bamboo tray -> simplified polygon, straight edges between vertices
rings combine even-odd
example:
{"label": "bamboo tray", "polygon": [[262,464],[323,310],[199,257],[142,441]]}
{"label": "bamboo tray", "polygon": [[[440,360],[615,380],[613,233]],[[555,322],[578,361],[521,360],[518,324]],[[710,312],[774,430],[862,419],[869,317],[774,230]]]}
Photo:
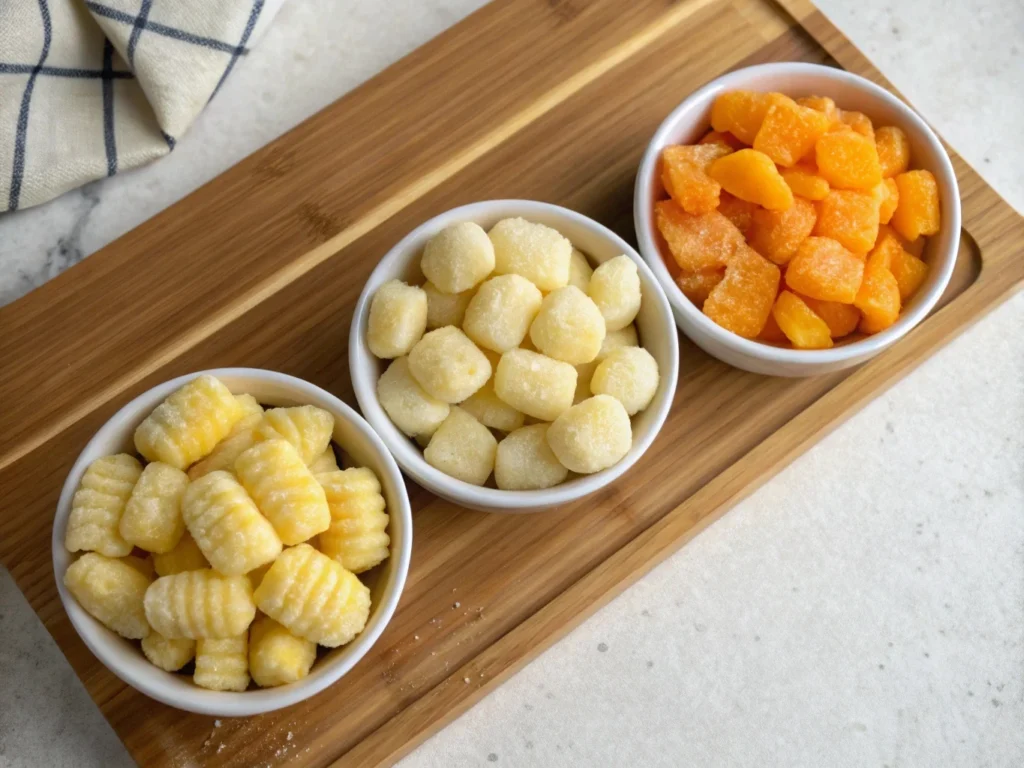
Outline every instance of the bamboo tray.
{"label": "bamboo tray", "polygon": [[53,512],[65,473],[94,430],[128,399],[160,381],[201,368],[243,365],[275,369],[303,377],[353,402],[347,370],[346,339],[353,306],[367,275],[390,246],[429,216],[471,201],[501,197],[544,199],[585,212],[632,239],[631,204],[634,173],[646,142],[665,115],[693,89],[728,69],[776,59],[833,63],[885,83],[877,71],[807,0],[727,0],[497,0],[199,190],[19,301],[0,310],[0,490],[0,557],[134,758],[147,766],[276,764],[366,766],[392,762],[460,713],[895,381],[1019,287],[1024,278],[1024,221],[959,158],[953,157],[963,198],[964,229],[957,272],[940,308],[898,345],[858,370],[804,380],[772,379],[730,369],[683,340],[680,381],[673,412],[652,449],[622,481],[579,504],[536,517],[491,515],[458,509],[414,487],[415,546],[408,584],[393,622],[367,657],[342,681],[307,702],[269,715],[223,722],[166,708],[128,688],[100,665],[75,634],[58,601],[48,554]]}

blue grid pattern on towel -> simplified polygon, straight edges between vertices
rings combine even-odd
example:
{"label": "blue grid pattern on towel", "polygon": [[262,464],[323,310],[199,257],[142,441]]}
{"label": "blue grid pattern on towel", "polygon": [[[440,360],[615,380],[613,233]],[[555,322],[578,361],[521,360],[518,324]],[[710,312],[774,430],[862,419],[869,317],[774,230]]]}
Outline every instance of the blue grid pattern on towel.
{"label": "blue grid pattern on towel", "polygon": [[[37,0],[43,29],[43,43],[39,59],[35,64],[0,61],[0,75],[29,74],[17,118],[12,173],[7,210],[13,211],[18,209],[24,175],[28,136],[29,111],[36,82],[39,76],[62,78],[97,79],[102,81],[103,136],[107,160],[107,176],[115,175],[118,163],[114,126],[114,80],[134,78],[133,71],[120,71],[113,68],[114,47],[108,39],[104,43],[102,69],[55,67],[46,65],[52,43],[53,31],[48,0]],[[235,65],[239,57],[248,54],[247,44],[264,4],[264,0],[255,0],[242,36],[237,44],[231,44],[151,21],[148,17],[154,0],[143,0],[138,14],[134,16],[91,0],[84,3],[94,14],[133,26],[127,52],[128,66],[134,68],[135,53],[143,30],[180,41],[230,54],[226,67],[212,95],[215,95]],[[177,138],[162,132],[169,149],[173,150]]]}

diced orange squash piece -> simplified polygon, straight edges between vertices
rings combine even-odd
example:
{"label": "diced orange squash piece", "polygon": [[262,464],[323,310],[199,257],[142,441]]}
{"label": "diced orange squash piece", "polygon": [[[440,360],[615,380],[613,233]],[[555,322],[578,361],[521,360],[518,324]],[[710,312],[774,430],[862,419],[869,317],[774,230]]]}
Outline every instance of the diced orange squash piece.
{"label": "diced orange squash piece", "polygon": [[828,193],[830,189],[828,182],[817,173],[817,169],[811,164],[800,163],[791,168],[783,168],[780,172],[784,180],[794,194],[809,200],[815,201],[823,199]]}
{"label": "diced orange squash piece", "polygon": [[879,222],[879,205],[875,196],[871,193],[848,190],[831,190],[827,196],[818,203],[818,216],[814,231],[815,235],[833,239],[854,253],[865,254],[873,247],[877,237]]}
{"label": "diced orange squash piece", "polygon": [[703,306],[704,313],[719,325],[745,338],[753,339],[762,331],[776,298],[781,273],[778,267],[747,246],[737,249],[725,272],[725,277],[711,292]]}
{"label": "diced orange squash piece", "polygon": [[825,114],[829,121],[830,127],[841,122],[839,110],[834,101],[828,97],[812,96],[797,98],[797,104],[814,109]]}
{"label": "diced orange squash piece", "polygon": [[662,153],[662,183],[669,195],[688,213],[704,213],[715,209],[719,203],[720,185],[706,174],[706,169],[713,160],[731,152],[729,148],[719,144],[689,146],[677,145],[666,147]]}
{"label": "diced orange squash piece", "polygon": [[801,242],[810,235],[815,226],[816,214],[814,204],[797,196],[792,207],[784,211],[775,211],[759,208],[754,211],[750,228],[747,234],[749,245],[759,253],[777,264],[786,264],[792,257]]}
{"label": "diced orange squash piece", "polygon": [[737,248],[744,245],[743,235],[726,217],[717,211],[701,214],[687,214],[674,201],[665,200],[655,203],[655,216],[658,229],[664,238],[675,261],[682,270],[693,272],[724,267]]}
{"label": "diced orange squash piece", "polygon": [[872,122],[867,116],[862,113],[854,111],[848,111],[840,109],[839,112],[840,121],[845,125],[851,127],[855,132],[872,139],[876,138]]}
{"label": "diced orange squash piece", "polygon": [[862,312],[862,318],[859,325],[860,330],[865,333],[876,333],[889,327],[898,319],[901,305],[900,300],[899,287],[895,277],[885,263],[890,254],[874,250],[865,263],[863,280],[854,300],[854,306]]}
{"label": "diced orange squash piece", "polygon": [[870,189],[882,179],[881,171],[874,141],[852,130],[842,130],[827,133],[816,142],[815,157],[820,176],[826,179],[832,188],[847,189]]}
{"label": "diced orange squash piece", "polygon": [[885,236],[879,238],[868,257],[876,263],[887,268],[891,268],[892,261],[897,253],[903,250],[897,235],[888,232]]}
{"label": "diced orange squash piece", "polygon": [[909,253],[903,248],[900,239],[894,233],[888,232],[880,237],[869,258],[875,258],[881,264],[889,269],[895,278],[899,289],[901,304],[914,294],[926,277],[928,272],[928,265],[916,256]]}
{"label": "diced orange squash piece", "polygon": [[698,144],[720,144],[734,150],[742,149],[745,145],[738,139],[730,133],[711,130],[699,140]]}
{"label": "diced orange squash piece", "polygon": [[901,304],[905,304],[907,300],[913,296],[926,278],[928,273],[928,266],[925,262],[901,248],[899,252],[894,254],[891,262],[890,269],[896,279],[900,294]]}
{"label": "diced orange squash piece", "polygon": [[894,179],[890,178],[885,178],[875,189],[876,196],[880,198],[879,209],[879,220],[880,224],[888,224],[898,205],[899,196],[898,189]]}
{"label": "diced orange squash piece", "polygon": [[899,174],[895,178],[899,198],[896,210],[891,219],[891,225],[901,236],[912,242],[922,235],[935,235],[940,229],[940,206],[938,186],[934,177],[928,170],[914,170]]}
{"label": "diced orange squash piece", "polygon": [[863,261],[835,240],[823,237],[809,237],[802,242],[787,267],[785,278],[787,286],[794,291],[818,299],[850,304],[854,301],[861,283],[865,266]]}
{"label": "diced orange squash piece", "polygon": [[724,191],[720,195],[718,211],[732,222],[741,233],[745,236],[750,227],[754,211],[758,209],[757,205],[748,201],[740,199]]}
{"label": "diced orange squash piece", "polygon": [[894,126],[882,126],[875,133],[876,148],[883,177],[890,178],[908,170],[910,162],[910,146],[908,137],[902,129]]}
{"label": "diced orange squash piece", "polygon": [[783,344],[788,342],[788,339],[779,326],[774,316],[774,313],[769,313],[768,317],[764,326],[756,338],[757,340],[776,344]]}
{"label": "diced orange squash piece", "polygon": [[841,338],[851,333],[856,329],[861,317],[860,311],[854,305],[828,301],[823,301],[804,296],[799,296],[809,308],[828,325],[830,334],[832,339]]}
{"label": "diced orange squash piece", "polygon": [[725,268],[713,270],[703,270],[695,272],[683,272],[676,278],[676,282],[684,294],[697,308],[702,308],[710,292],[721,282],[725,275]]}
{"label": "diced orange squash piece", "polygon": [[879,235],[876,241],[876,246],[887,234],[897,238],[903,250],[921,259],[927,239],[919,237],[916,241],[909,242],[901,236],[889,225],[880,225],[879,230]]}
{"label": "diced orange squash piece", "polygon": [[801,106],[791,101],[780,101],[771,105],[766,114],[753,143],[753,148],[767,155],[777,164],[787,167],[793,166],[801,159],[812,152],[818,139],[827,132],[830,126],[829,118],[823,113],[808,107]]}
{"label": "diced orange squash piece", "polygon": [[829,327],[825,321],[817,315],[796,295],[789,291],[783,291],[776,300],[772,314],[779,327],[796,349],[824,349],[833,347]]}
{"label": "diced orange squash piece", "polygon": [[715,160],[710,167],[709,175],[731,194],[737,197],[773,210],[786,210],[793,205],[793,194],[780,175],[774,163],[767,155],[752,149],[743,149]]}
{"label": "diced orange squash piece", "polygon": [[779,93],[765,93],[743,90],[724,92],[716,98],[712,107],[711,124],[714,131],[730,133],[746,145],[752,145],[768,110],[773,104],[782,101],[788,101],[789,97]]}

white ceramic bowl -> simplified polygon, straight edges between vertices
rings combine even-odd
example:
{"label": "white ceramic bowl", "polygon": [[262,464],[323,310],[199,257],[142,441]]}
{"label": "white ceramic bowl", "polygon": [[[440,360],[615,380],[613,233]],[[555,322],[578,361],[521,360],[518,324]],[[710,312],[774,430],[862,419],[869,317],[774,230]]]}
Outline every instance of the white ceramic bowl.
{"label": "white ceramic bowl", "polygon": [[[125,683],[167,705],[201,714],[233,717],[254,715],[294,704],[323,690],[346,674],[371,648],[394,613],[405,582],[411,555],[412,519],[407,492],[399,468],[378,437],[355,411],[321,388],[295,377],[261,369],[229,368],[194,373],[168,381],[138,396],[115,414],[87,444],[68,475],[60,497],[53,528],[52,549],[54,572],[60,597],[76,631],[99,660]],[[391,556],[370,574],[371,610],[365,630],[350,643],[319,657],[306,679],[284,686],[240,692],[220,692],[200,688],[184,676],[166,672],[148,662],[137,646],[107,629],[81,607],[64,586],[62,577],[74,558],[63,546],[72,497],[88,465],[99,457],[124,451],[134,453],[133,434],[136,427],[166,396],[200,373],[215,375],[235,394],[250,393],[263,405],[286,406],[309,404],[325,409],[335,417],[334,441],[343,447],[357,465],[370,467],[379,477],[390,517]]]}
{"label": "white ceramic bowl", "polygon": [[[719,77],[692,94],[668,116],[655,133],[642,160],[636,180],[634,200],[634,222],[640,250],[667,295],[680,329],[706,352],[734,366],[757,373],[784,376],[802,376],[826,373],[859,364],[890,346],[926,317],[947,287],[955,263],[961,230],[961,206],[957,183],[951,163],[937,136],[915,112],[890,92],[861,77],[836,68],[804,63],[773,63],[744,68]],[[742,338],[718,326],[686,298],[669,274],[662,257],[663,242],[654,222],[653,203],[664,194],[657,171],[661,150],[669,144],[694,143],[709,129],[711,105],[719,93],[738,89],[782,92],[794,98],[807,95],[829,96],[843,109],[864,112],[877,126],[896,125],[907,133],[911,147],[911,167],[932,171],[940,188],[942,225],[940,233],[928,239],[924,257],[930,268],[926,280],[905,307],[896,323],[880,333],[839,344],[829,350],[803,350],[785,349]]]}
{"label": "white ceramic bowl", "polygon": [[[351,326],[349,355],[352,381],[360,409],[408,475],[435,494],[463,506],[486,511],[505,512],[531,512],[571,502],[604,487],[625,473],[649,447],[665,420],[672,403],[678,376],[678,341],[668,300],[647,266],[631,246],[606,227],[577,212],[551,204],[517,200],[495,200],[471,204],[448,211],[420,225],[386,254],[369,278],[357,304]],[[488,229],[501,219],[515,216],[554,227],[597,263],[625,254],[637,263],[644,303],[636,321],[642,343],[659,363],[661,382],[653,401],[645,411],[633,417],[633,445],[624,458],[614,466],[591,475],[577,477],[552,488],[540,490],[509,491],[471,485],[440,472],[426,462],[419,447],[391,422],[376,396],[376,381],[387,366],[370,352],[366,344],[366,326],[371,298],[382,283],[395,278],[418,284],[424,281],[419,264],[424,245],[434,234],[454,222],[473,221]]]}

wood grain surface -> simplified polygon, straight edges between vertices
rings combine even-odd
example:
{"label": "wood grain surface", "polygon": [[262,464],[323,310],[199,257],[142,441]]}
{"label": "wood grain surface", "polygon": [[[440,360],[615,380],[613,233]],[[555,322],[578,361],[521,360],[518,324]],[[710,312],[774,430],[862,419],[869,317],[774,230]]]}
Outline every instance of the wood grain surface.
{"label": "wood grain surface", "polygon": [[672,414],[652,448],[621,482],[582,502],[532,517],[491,515],[457,508],[410,484],[415,520],[413,562],[399,610],[376,646],[342,681],[305,703],[260,717],[223,721],[179,712],[146,699],[107,672],[74,634],[56,595],[49,554],[52,514],[65,475],[92,432],[131,396],[175,375],[203,368],[242,365],[271,368],[303,377],[352,402],[345,347],[352,308],[366,277],[386,250],[421,221],[456,205],[499,196],[553,201],[594,216],[632,240],[631,202],[634,173],[648,139],[665,115],[692,90],[727,69],[762,61],[797,60],[835,63],[884,83],[877,71],[807,1],[786,0],[781,7],[762,0],[634,0],[498,0],[161,214],[0,313],[0,490],[0,556],[135,759],[146,766],[290,764],[364,766],[390,763],[462,711],[735,503],[1002,299],[1024,281],[1024,222],[954,155],[965,210],[961,258],[942,307],[890,351],[855,371],[802,380],[764,378],[727,367],[682,339],[681,376]]}

